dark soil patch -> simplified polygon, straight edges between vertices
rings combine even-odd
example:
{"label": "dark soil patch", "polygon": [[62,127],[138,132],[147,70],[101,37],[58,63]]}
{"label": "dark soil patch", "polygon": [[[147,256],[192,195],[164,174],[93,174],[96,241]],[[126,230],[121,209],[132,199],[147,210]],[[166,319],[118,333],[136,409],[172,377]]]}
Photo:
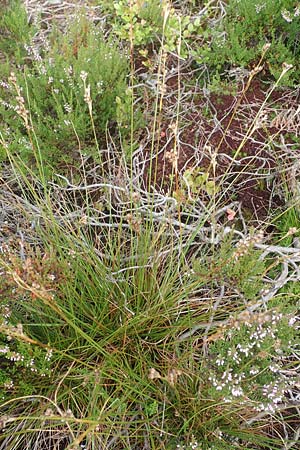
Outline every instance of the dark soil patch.
{"label": "dark soil patch", "polygon": [[[148,164],[147,183],[151,167],[151,183],[158,188],[166,191],[175,189],[170,181],[176,172],[180,178],[187,168],[197,168],[209,174],[210,179],[215,180],[216,185],[223,186],[222,201],[238,200],[249,217],[262,221],[266,219],[269,212],[283,206],[284,197],[274,193],[274,181],[279,185],[282,180],[280,176],[283,160],[286,167],[300,155],[300,150],[291,137],[297,135],[296,121],[300,122],[300,113],[297,113],[297,92],[278,88],[268,95],[272,85],[266,85],[258,80],[254,80],[245,94],[241,85],[237,96],[233,93],[208,93],[197,87],[187,92],[184,82],[180,80],[182,100],[179,107],[178,124],[176,124],[176,111],[178,107],[178,77],[174,75],[167,79],[162,125],[158,129],[152,161],[152,165]],[[288,111],[296,111],[294,120],[283,120]],[[287,144],[290,149],[290,157],[285,153]]]}

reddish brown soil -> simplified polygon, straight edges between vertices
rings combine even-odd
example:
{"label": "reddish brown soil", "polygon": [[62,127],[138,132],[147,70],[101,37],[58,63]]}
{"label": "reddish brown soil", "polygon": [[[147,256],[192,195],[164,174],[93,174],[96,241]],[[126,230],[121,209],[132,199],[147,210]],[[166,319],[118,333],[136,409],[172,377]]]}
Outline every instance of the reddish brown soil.
{"label": "reddish brown soil", "polygon": [[[270,210],[282,206],[284,200],[273,193],[274,181],[282,168],[283,155],[279,146],[273,145],[280,142],[281,135],[290,144],[290,135],[294,130],[272,119],[297,105],[296,93],[278,87],[269,97],[265,105],[263,105],[272,84],[265,84],[261,81],[254,79],[246,92],[240,87],[237,94],[228,92],[224,93],[209,93],[205,96],[202,89],[195,87],[190,88],[186,96],[188,77],[181,79],[178,91],[178,76],[173,76],[167,80],[161,123],[157,125],[157,138],[154,146],[157,156],[152,160],[151,181],[158,187],[168,191],[170,187],[170,174],[174,173],[174,164],[172,164],[172,154],[175,150],[179,179],[187,168],[198,167],[209,173],[211,178],[222,185],[226,191],[223,200],[238,200],[247,214],[259,220],[264,220]],[[172,128],[176,121],[176,111],[179,93],[182,97],[177,131]],[[264,117],[253,132],[249,132],[259,112]],[[300,149],[293,146],[293,152],[300,154]],[[212,160],[215,156],[216,163],[214,170]]]}

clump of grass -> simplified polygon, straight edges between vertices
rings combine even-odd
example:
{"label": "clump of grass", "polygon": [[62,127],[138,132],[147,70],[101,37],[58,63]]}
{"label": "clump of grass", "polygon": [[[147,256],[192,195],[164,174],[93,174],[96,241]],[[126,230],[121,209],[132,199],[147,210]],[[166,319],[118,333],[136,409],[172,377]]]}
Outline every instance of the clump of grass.
{"label": "clump of grass", "polygon": [[[5,305],[11,309],[10,323],[2,326],[3,339],[8,339],[7,345],[16,347],[21,356],[39,349],[42,360],[47,362],[47,371],[34,378],[26,376],[32,387],[30,392],[16,379],[16,388],[11,387],[10,396],[1,406],[6,418],[2,441],[17,448],[47,439],[47,429],[59,430],[70,447],[83,444],[86,448],[131,448],[149,445],[153,448],[172,448],[193,438],[209,449],[221,442],[224,447],[245,442],[268,444],[267,434],[252,432],[252,421],[265,422],[257,416],[267,402],[271,409],[267,412],[275,416],[278,407],[284,406],[284,395],[293,384],[293,378],[282,375],[291,368],[289,355],[293,353],[296,329],[291,326],[296,311],[290,308],[287,314],[279,305],[265,313],[251,312],[251,307],[260,300],[266,269],[263,263],[256,267],[254,263],[259,253],[250,247],[260,240],[252,238],[243,250],[240,242],[235,248],[233,237],[220,245],[221,263],[218,254],[207,250],[199,261],[202,272],[188,255],[195,243],[192,239],[182,253],[177,252],[176,237],[151,221],[142,222],[139,229],[123,227],[122,221],[114,232],[108,225],[107,232],[99,229],[102,245],[100,255],[94,250],[94,231],[87,225],[88,217],[80,224],[65,222],[63,228],[53,220],[53,212],[44,217],[46,227],[39,232],[44,250],[33,253],[26,245],[20,258],[9,249],[2,257],[6,283],[14,297],[5,299]],[[19,422],[23,424],[17,435],[13,432]],[[242,278],[234,280],[234,274],[242,274]],[[46,428],[43,434],[34,429]],[[18,298],[19,307],[14,306]]]}

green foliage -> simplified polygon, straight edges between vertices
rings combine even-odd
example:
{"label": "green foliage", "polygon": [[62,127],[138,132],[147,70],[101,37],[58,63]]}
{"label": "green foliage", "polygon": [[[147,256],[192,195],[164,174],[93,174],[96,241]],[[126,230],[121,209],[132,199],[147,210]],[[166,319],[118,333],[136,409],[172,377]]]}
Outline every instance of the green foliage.
{"label": "green foliage", "polygon": [[20,0],[14,0],[6,7],[1,6],[5,11],[1,11],[0,22],[0,53],[2,52],[9,60],[13,59],[16,64],[20,64],[26,55],[26,52],[24,48],[24,44],[28,44],[36,31],[35,28],[28,23],[27,13],[23,4]]}
{"label": "green foliage", "polygon": [[157,0],[151,0],[146,2],[142,0],[130,3],[126,0],[121,0],[114,3],[115,12],[116,12],[117,19],[114,25],[114,30],[117,36],[123,39],[128,40],[132,39],[135,45],[146,45],[154,40],[156,34],[161,32],[163,24],[162,9],[162,3]]}
{"label": "green foliage", "polygon": [[299,57],[300,53],[299,38],[300,15],[298,6],[291,0],[279,0],[275,2],[271,0],[256,2],[249,0],[230,0],[227,5],[225,18],[211,31],[203,28],[203,33],[210,42],[192,51],[197,61],[206,63],[209,67],[219,71],[233,67],[254,67],[260,59],[263,47],[267,43],[272,44],[265,57],[267,69],[277,80],[282,72],[282,63],[294,64],[294,69],[285,76],[283,83],[294,84],[299,77]]}
{"label": "green foliage", "polygon": [[[297,341],[297,329],[293,325],[295,308],[272,304],[268,312],[246,313],[244,303],[257,299],[266,268],[253,246],[256,236],[252,234],[249,243],[234,245],[230,235],[220,246],[217,252],[203,253],[194,265],[194,272],[187,269],[185,258],[179,256],[176,248],[163,258],[159,256],[168,241],[164,226],[144,228],[142,233],[136,231],[132,240],[133,230],[107,234],[101,257],[94,251],[89,238],[74,220],[69,234],[53,221],[43,238],[45,253],[24,248],[25,260],[7,250],[1,257],[1,264],[5,266],[6,297],[11,294],[11,313],[7,330],[14,337],[10,344],[3,335],[4,344],[12,347],[4,356],[11,357],[11,350],[23,355],[24,363],[18,362],[19,379],[14,372],[1,373],[1,377],[6,385],[13,379],[16,386],[8,395],[37,393],[51,400],[54,396],[62,412],[68,410],[75,416],[96,424],[108,434],[110,425],[121,434],[126,425],[132,447],[137,431],[144,425],[155,449],[162,443],[156,424],[163,422],[166,435],[163,441],[164,448],[172,448],[170,434],[184,446],[194,439],[204,448],[231,449],[230,433],[243,434],[241,417],[251,417],[266,408],[272,413],[287,386],[279,371],[290,368],[289,357]],[[206,326],[199,330],[200,335],[181,341],[178,336],[195,325],[207,324],[212,310],[211,299],[222,285],[226,290],[207,338],[207,357],[203,358],[201,346],[195,344],[203,339]],[[124,263],[124,255],[136,255],[134,268]],[[25,372],[32,358],[39,372]],[[202,289],[213,294],[208,298],[198,296]],[[51,380],[64,380],[47,384],[49,368]],[[227,324],[217,323],[220,318]],[[137,412],[142,421],[135,419]],[[46,350],[53,349],[52,355]]]}
{"label": "green foliage", "polygon": [[184,178],[188,186],[187,186],[191,193],[197,196],[200,191],[204,191],[210,196],[214,195],[218,190],[218,189],[214,181],[210,179],[210,175],[204,168],[199,167],[191,169],[187,169],[184,173]]}
{"label": "green foliage", "polygon": [[286,246],[292,245],[294,238],[297,242],[300,237],[300,231],[299,227],[300,213],[297,207],[292,207],[285,210],[274,222],[275,227],[278,231],[278,239],[279,245]]}
{"label": "green foliage", "polygon": [[146,2],[142,0],[131,3],[126,0],[120,0],[114,4],[117,17],[114,26],[114,31],[118,37],[133,43],[136,46],[146,46],[151,43],[157,44],[163,42],[165,51],[177,54],[183,58],[189,57],[189,48],[192,42],[196,40],[198,36],[200,27],[200,18],[193,18],[181,12],[169,7],[160,0],[151,0]]}
{"label": "green foliage", "polygon": [[[50,49],[45,48],[43,56],[33,47],[27,47],[33,62],[22,71],[16,72],[16,86],[11,82],[9,88],[2,87],[3,100],[0,109],[7,127],[4,136],[10,152],[19,156],[25,164],[34,165],[38,148],[45,167],[63,168],[67,164],[73,164],[81,158],[81,153],[99,159],[98,145],[105,142],[105,132],[108,124],[111,128],[116,121],[126,130],[130,116],[132,96],[127,84],[128,62],[126,55],[121,53],[116,43],[104,41],[101,31],[82,17],[71,25],[66,35],[57,32],[52,36],[53,42]],[[30,126],[25,126],[23,116],[19,113],[20,101],[19,89],[22,94]],[[120,103],[123,107],[120,113]]]}
{"label": "green foliage", "polygon": [[[285,354],[287,359],[292,352],[292,348],[299,338],[299,333],[293,325],[293,314],[289,315],[281,307],[281,312],[276,311],[259,314],[252,314],[244,315],[232,323],[232,329],[228,331],[211,345],[209,353],[209,366],[205,368],[210,374],[211,387],[209,392],[212,397],[221,400],[234,402],[238,398],[238,410],[244,404],[250,406],[253,402],[253,407],[258,411],[267,411],[274,412],[277,404],[283,402],[285,398],[285,393],[291,380],[287,380],[281,371],[283,369],[282,362],[278,365],[279,355]],[[293,362],[286,364],[285,370],[289,369]]]}
{"label": "green foliage", "polygon": [[193,19],[192,17],[179,14],[174,11],[176,10],[171,10],[170,14],[166,23],[164,31],[164,36],[165,42],[164,49],[169,52],[177,54],[182,58],[188,58],[190,55],[190,49],[192,45],[197,45],[198,39],[199,34],[201,29],[200,24],[201,23],[200,18]]}
{"label": "green foliage", "polygon": [[223,285],[240,293],[246,300],[252,300],[256,298],[263,286],[262,278],[266,271],[265,261],[259,259],[260,252],[252,248],[256,236],[251,236],[244,241],[238,242],[234,248],[232,245],[232,239],[229,237],[225,238],[217,252],[209,256],[206,259],[194,260],[194,269],[197,276],[206,278],[205,274],[209,274],[208,280],[212,286],[217,285]]}
{"label": "green foliage", "polygon": [[[222,207],[215,215],[215,205],[201,201],[223,191],[206,168],[185,169],[184,180],[172,198],[144,192],[138,178],[131,179],[132,167],[126,166],[126,150],[140,144],[127,141],[129,129],[140,126],[133,91],[128,84],[129,58],[116,41],[104,39],[102,29],[81,16],[63,33],[56,30],[42,48],[23,41],[26,54],[13,74],[1,83],[0,111],[3,122],[0,151],[13,163],[25,163],[19,186],[27,188],[18,195],[32,227],[27,230],[27,216],[20,242],[4,245],[1,233],[0,262],[1,281],[0,298],[0,395],[4,403],[4,429],[0,439],[4,439],[3,448],[54,448],[61,443],[51,441],[55,429],[75,448],[75,444],[92,448],[149,448],[219,450],[244,448],[268,448],[282,440],[263,435],[269,413],[277,426],[277,408],[287,401],[286,391],[297,386],[295,354],[299,339],[299,328],[296,323],[299,306],[299,283],[293,281],[264,304],[264,294],[279,274],[279,266],[286,256],[276,259],[269,253],[268,260],[254,245],[262,240],[262,234],[252,230],[248,237],[237,242],[234,224],[235,211]],[[103,6],[116,15],[108,25],[118,37],[138,47],[141,54],[151,54],[146,46],[163,42],[163,49],[184,59],[192,55],[217,71],[212,78],[211,90],[225,92],[220,73],[225,66],[255,64],[260,57],[261,46],[269,39],[288,63],[291,52],[295,59],[297,31],[286,27],[299,21],[295,11],[291,22],[282,20],[282,8],[295,7],[283,0],[271,11],[268,0],[259,14],[248,0],[227,2],[227,18],[213,30],[198,18],[174,9],[167,10],[168,2],[120,0],[114,3],[102,0]],[[75,166],[86,155],[94,163],[101,163],[100,145],[104,144],[107,129],[120,131],[123,148],[106,161],[110,177],[95,175],[97,186],[95,210],[89,207],[90,198],[74,191],[70,197],[52,183],[39,193],[41,182],[31,169],[41,162],[50,177],[53,169],[64,174],[65,165]],[[290,208],[276,223],[282,245],[292,244],[291,227],[298,227],[299,215]],[[158,132],[164,133],[165,117],[173,117],[172,109],[168,107],[167,116],[155,116]],[[280,69],[277,54],[270,51],[267,55],[270,71]],[[183,7],[203,8],[208,2],[186,0]],[[10,14],[10,30],[18,23],[25,28],[25,21]],[[124,188],[110,189],[117,172]],[[211,39],[214,45],[197,47],[199,42]],[[157,105],[157,114],[165,114],[163,105]],[[146,160],[150,149],[147,141],[144,148]],[[217,9],[208,7],[207,16]],[[247,427],[253,418],[254,428]],[[271,24],[271,30],[261,20]],[[28,172],[35,183],[27,179]]]}
{"label": "green foliage", "polygon": [[10,318],[12,311],[9,306],[9,299],[6,304],[3,299],[1,305],[0,342],[1,367],[0,370],[0,400],[10,399],[12,395],[16,396],[29,395],[39,392],[38,383],[44,384],[44,380],[49,379],[50,373],[50,368],[51,352],[35,345],[28,339],[24,332],[21,324],[15,324],[13,319]]}

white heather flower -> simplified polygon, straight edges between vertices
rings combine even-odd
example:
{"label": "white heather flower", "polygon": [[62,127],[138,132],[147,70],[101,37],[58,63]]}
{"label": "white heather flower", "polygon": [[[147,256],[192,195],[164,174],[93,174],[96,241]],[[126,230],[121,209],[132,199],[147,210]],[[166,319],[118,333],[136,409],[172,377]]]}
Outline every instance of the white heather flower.
{"label": "white heather flower", "polygon": [[97,85],[97,90],[98,94],[102,93],[103,91],[103,81],[99,81],[98,83],[97,81],[96,87]]}
{"label": "white heather flower", "polygon": [[24,48],[29,56],[32,54],[32,48],[26,44],[24,44]]}
{"label": "white heather flower", "polygon": [[8,346],[0,348],[0,353],[8,353],[9,351],[9,347]]}
{"label": "white heather flower", "polygon": [[237,353],[235,353],[232,358],[235,363],[237,364],[241,363],[241,359]]}
{"label": "white heather flower", "polygon": [[19,361],[24,361],[24,356],[19,353],[15,352],[11,352],[9,359],[12,361],[18,362]]}
{"label": "white heather flower", "polygon": [[231,392],[234,397],[238,397],[244,395],[242,388],[237,386],[233,386],[235,387],[232,387]]}
{"label": "white heather flower", "polygon": [[219,366],[223,366],[225,363],[225,359],[223,358],[217,358],[216,360],[216,364]]}
{"label": "white heather flower", "polygon": [[282,17],[286,22],[290,23],[292,22],[292,18],[291,14],[287,9],[283,9],[281,12],[281,15]]}
{"label": "white heather flower", "polygon": [[46,67],[44,65],[40,64],[38,68],[40,74],[45,75],[46,75],[47,71]]}
{"label": "white heather flower", "polygon": [[64,103],[64,108],[67,113],[71,113],[72,112],[72,108],[67,102],[65,105]]}
{"label": "white heather flower", "polygon": [[3,386],[8,390],[13,389],[14,385],[13,381],[11,379],[10,381],[6,381]]}
{"label": "white heather flower", "polygon": [[88,74],[87,72],[83,71],[80,72],[80,77],[84,83],[86,81]]}
{"label": "white heather flower", "polygon": [[261,3],[263,4],[256,4],[255,7],[256,12],[258,15],[261,11],[262,10],[266,7],[266,3]]}
{"label": "white heather flower", "polygon": [[52,349],[48,349],[45,357],[45,360],[49,362],[51,359],[53,354],[53,350]]}
{"label": "white heather flower", "polygon": [[222,379],[224,380],[224,378],[226,382],[231,381],[232,381],[232,372],[231,374],[232,369],[228,369],[230,370],[226,370],[223,374],[221,378]]}
{"label": "white heather flower", "polygon": [[10,89],[10,85],[2,80],[0,82],[0,86],[1,86],[6,89]]}
{"label": "white heather flower", "polygon": [[296,318],[295,317],[292,317],[289,319],[289,323],[288,321],[289,326],[293,326],[296,321]]}
{"label": "white heather flower", "polygon": [[3,318],[8,319],[11,315],[11,311],[8,305],[4,305],[3,307],[2,314]]}
{"label": "white heather flower", "polygon": [[39,54],[35,48],[34,51],[34,60],[38,62],[42,62],[42,58]]}

